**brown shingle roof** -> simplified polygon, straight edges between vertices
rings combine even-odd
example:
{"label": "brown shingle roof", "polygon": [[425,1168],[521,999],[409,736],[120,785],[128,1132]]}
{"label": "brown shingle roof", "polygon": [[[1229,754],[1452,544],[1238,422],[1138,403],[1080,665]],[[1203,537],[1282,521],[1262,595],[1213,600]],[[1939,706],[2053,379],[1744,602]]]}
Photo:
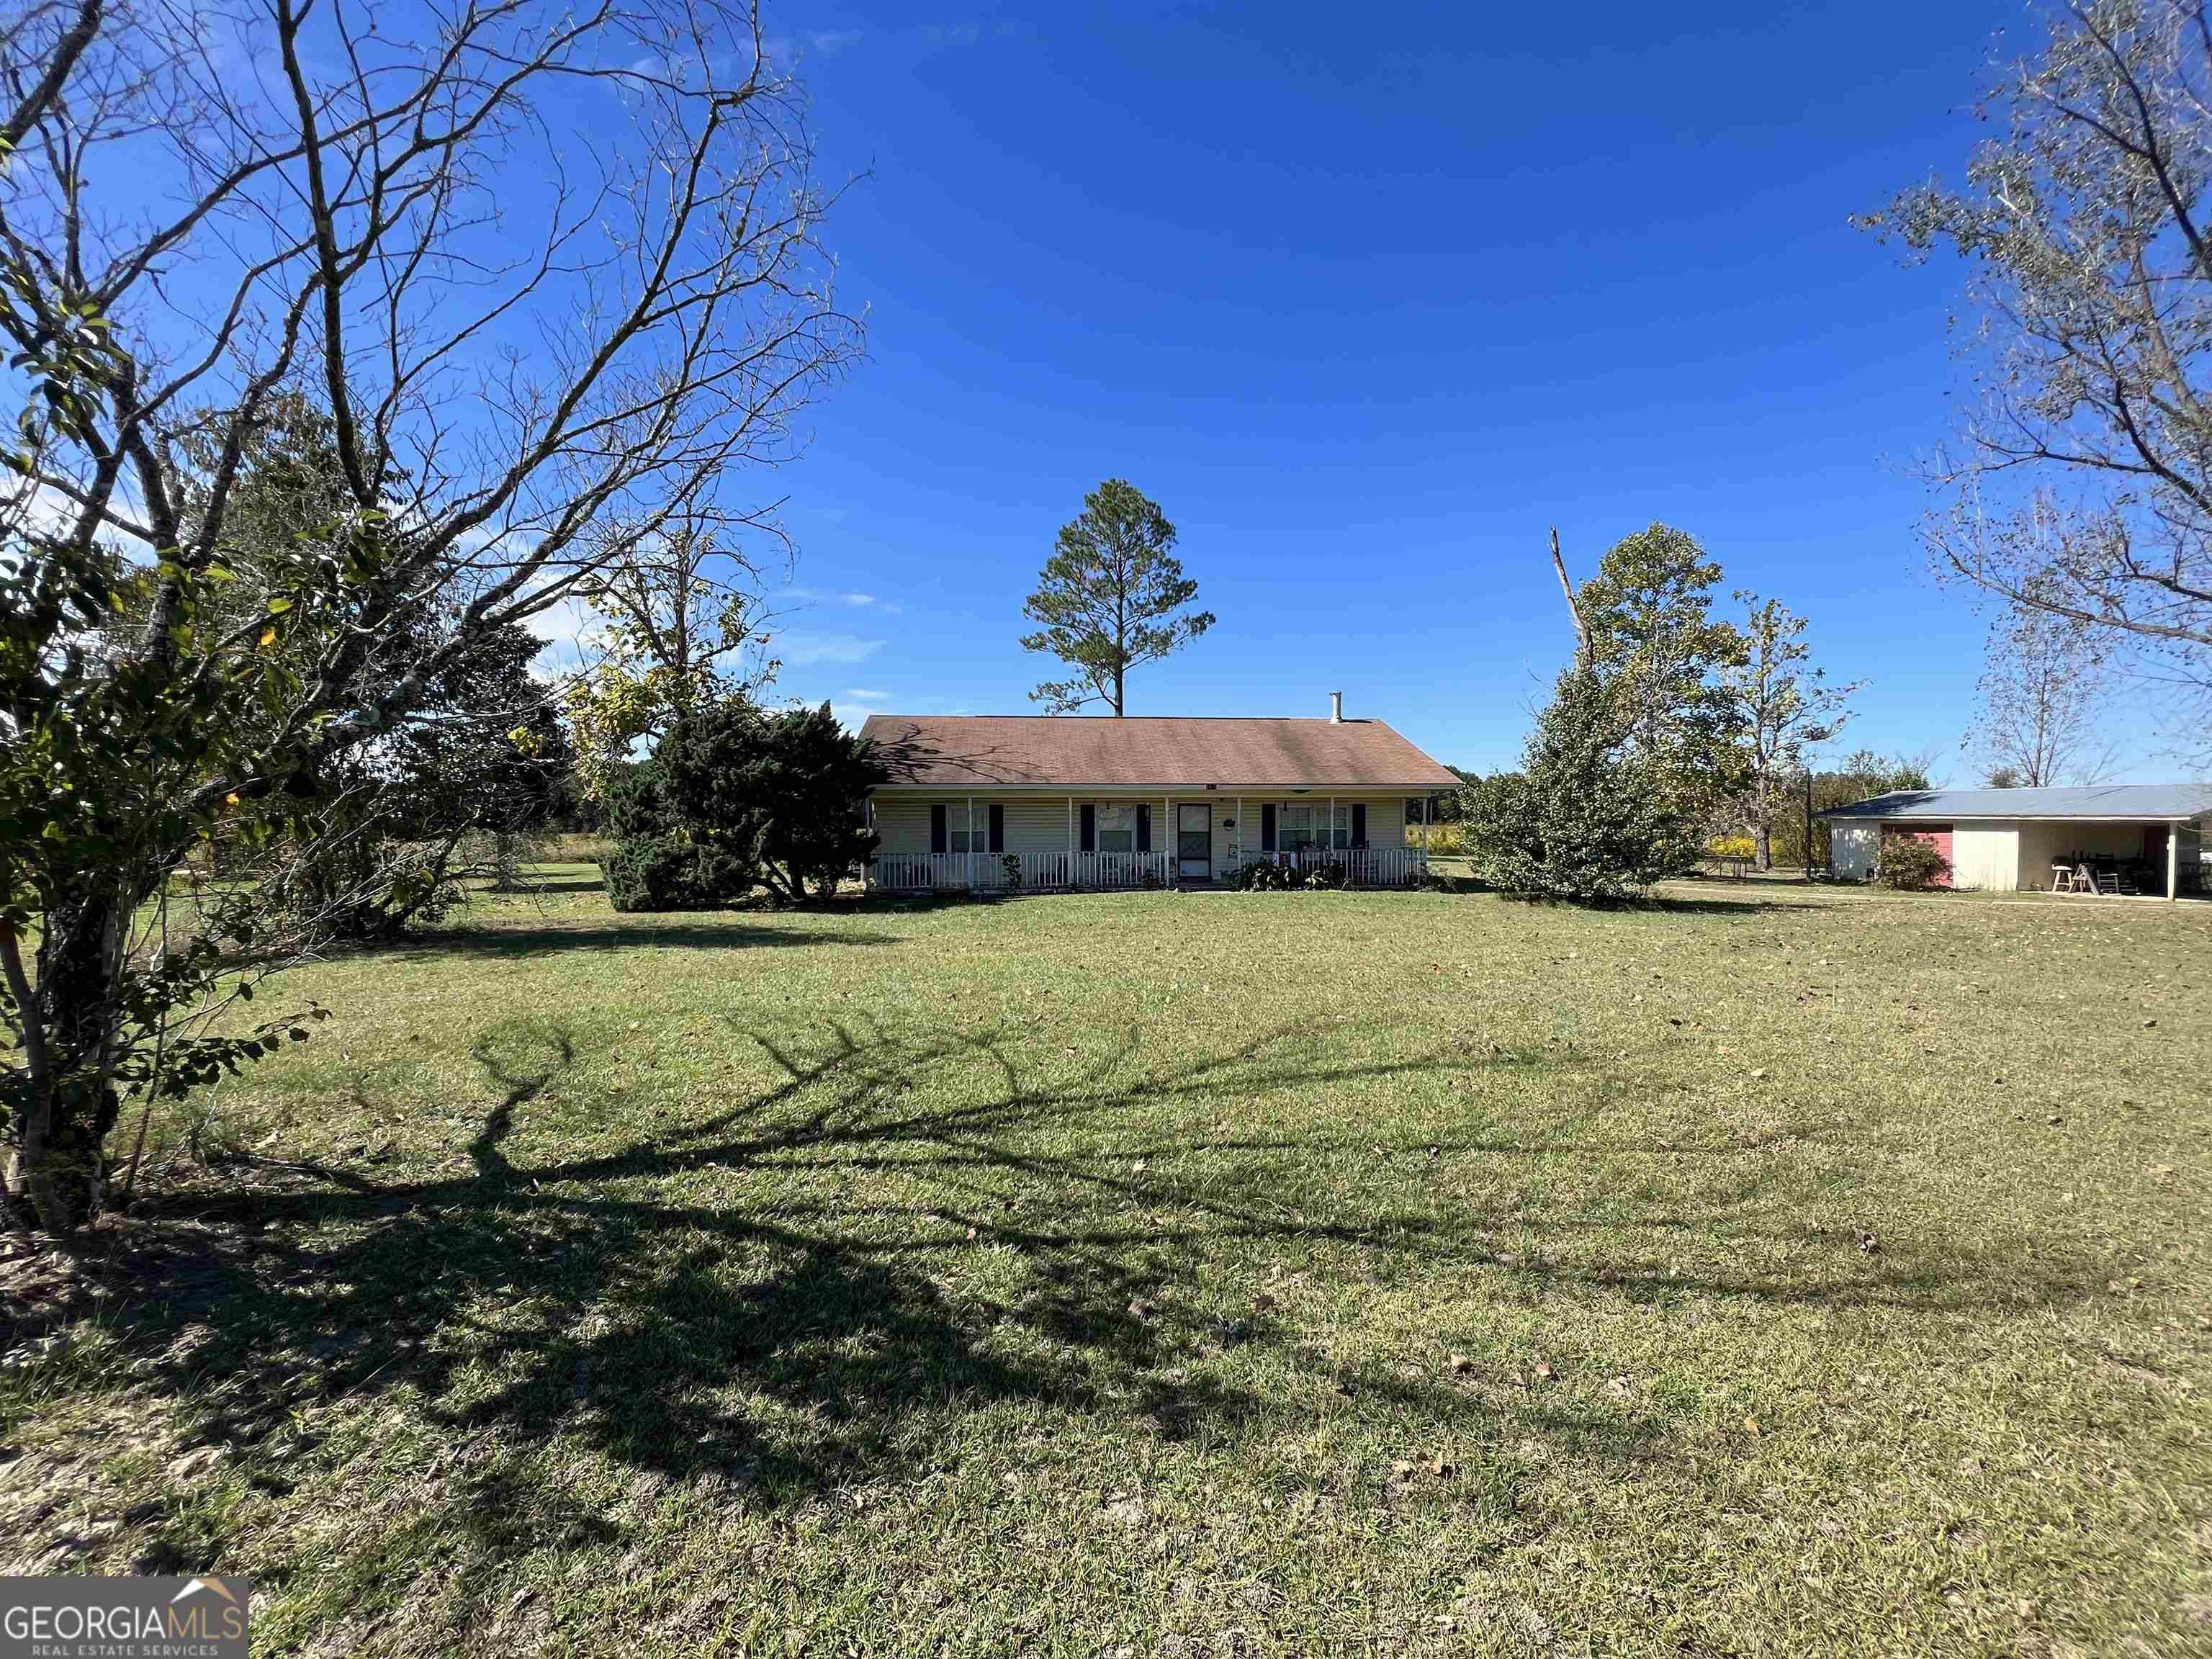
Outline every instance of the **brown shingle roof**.
{"label": "brown shingle roof", "polygon": [[933,787],[1217,786],[1418,789],[1457,788],[1460,781],[1388,726],[1376,720],[1282,718],[873,715],[863,726],[862,735],[878,742],[892,769],[892,784]]}

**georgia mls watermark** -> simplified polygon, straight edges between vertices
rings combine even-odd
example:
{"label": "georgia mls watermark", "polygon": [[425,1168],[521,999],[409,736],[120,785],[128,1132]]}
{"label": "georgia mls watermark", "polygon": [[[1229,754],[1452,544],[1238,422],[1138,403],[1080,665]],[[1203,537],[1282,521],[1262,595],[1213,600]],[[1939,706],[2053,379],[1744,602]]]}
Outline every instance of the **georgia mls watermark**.
{"label": "georgia mls watermark", "polygon": [[0,1578],[0,1659],[246,1659],[249,1582],[241,1577],[68,1577]]}

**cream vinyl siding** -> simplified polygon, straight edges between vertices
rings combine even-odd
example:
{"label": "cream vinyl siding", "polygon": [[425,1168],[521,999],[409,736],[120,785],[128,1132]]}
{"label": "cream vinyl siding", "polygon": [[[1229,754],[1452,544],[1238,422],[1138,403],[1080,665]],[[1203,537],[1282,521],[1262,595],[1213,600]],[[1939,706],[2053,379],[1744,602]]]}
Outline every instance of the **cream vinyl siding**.
{"label": "cream vinyl siding", "polygon": [[[1146,805],[1152,810],[1152,850],[1174,853],[1175,816],[1163,813],[1167,804],[1205,801],[1212,811],[1213,872],[1217,878],[1261,854],[1261,807],[1319,799],[1325,805],[1328,797],[1251,794],[1241,798],[1226,791],[1150,796],[1074,796],[1075,812],[1071,818],[1066,797],[1005,797],[1005,851],[1017,853],[1057,852],[1079,843],[1081,808],[1085,804]],[[930,853],[930,807],[945,804],[949,830],[963,823],[966,798],[879,793],[874,797],[874,822],[883,854],[920,855]],[[1404,846],[1405,796],[1346,795],[1334,798],[1343,806],[1363,801],[1367,808],[1367,842],[1372,848]],[[980,793],[974,798],[976,828],[987,833],[992,797]]]}
{"label": "cream vinyl siding", "polygon": [[[883,854],[918,856],[931,852],[931,806],[940,803],[946,806],[948,831],[964,822],[965,798],[900,797],[878,794],[874,800],[875,824]],[[1005,811],[1005,851],[1035,852],[1063,850],[1068,845],[1065,801],[1027,797],[1000,800]],[[991,799],[979,794],[975,799],[975,821],[980,836],[988,836]]]}
{"label": "cream vinyl siding", "polygon": [[[1272,804],[1279,809],[1291,804],[1312,801],[1316,798],[1252,794],[1243,798],[1243,816],[1238,816],[1238,798],[1231,793],[1214,797],[1214,858],[1216,876],[1261,856],[1261,807]],[[1367,845],[1370,848],[1396,848],[1405,845],[1406,797],[1345,794],[1334,798],[1340,806],[1363,802],[1367,807]],[[1227,827],[1233,819],[1237,828]]]}

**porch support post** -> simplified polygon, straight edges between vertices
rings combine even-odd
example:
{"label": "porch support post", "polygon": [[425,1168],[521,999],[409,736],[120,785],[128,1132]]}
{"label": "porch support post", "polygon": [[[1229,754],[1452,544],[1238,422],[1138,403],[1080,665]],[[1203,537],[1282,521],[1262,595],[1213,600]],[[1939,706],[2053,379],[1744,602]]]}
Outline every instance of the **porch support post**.
{"label": "porch support post", "polygon": [[2179,866],[2178,850],[2179,823],[2176,822],[2168,824],[2166,855],[2166,878],[2167,896],[2170,902],[2177,902]]}
{"label": "porch support post", "polygon": [[1240,794],[1236,799],[1236,835],[1232,843],[1234,861],[1239,872],[1246,860],[1244,857],[1246,829],[1243,799]]}
{"label": "porch support post", "polygon": [[1174,808],[1170,798],[1163,797],[1163,827],[1160,836],[1155,839],[1165,845],[1155,845],[1155,855],[1166,859],[1163,884],[1170,880],[1180,881],[1179,833],[1176,823]]}
{"label": "porch support post", "polygon": [[1421,830],[1419,867],[1423,875],[1426,875],[1430,848],[1430,844],[1426,831],[1429,825],[1429,796],[1425,793],[1421,799],[1420,824]]}
{"label": "porch support post", "polygon": [[966,798],[967,858],[967,885],[972,892],[976,884],[976,861],[975,847],[974,801],[971,794]]}
{"label": "porch support post", "polygon": [[1072,793],[1066,799],[1066,856],[1064,884],[1072,890],[1075,886],[1073,859],[1075,851],[1074,807]]}

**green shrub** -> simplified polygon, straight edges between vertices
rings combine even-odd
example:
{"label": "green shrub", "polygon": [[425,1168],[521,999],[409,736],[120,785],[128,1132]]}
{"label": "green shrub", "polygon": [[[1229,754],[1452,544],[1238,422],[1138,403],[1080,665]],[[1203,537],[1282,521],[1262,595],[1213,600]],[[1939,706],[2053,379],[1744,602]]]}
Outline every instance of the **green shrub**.
{"label": "green shrub", "polygon": [[1948,884],[1952,873],[1952,865],[1933,843],[1915,835],[1885,836],[1881,848],[1874,878],[1878,884],[1904,891],[1928,891]]}
{"label": "green shrub", "polygon": [[610,781],[605,802],[608,829],[618,844],[603,862],[611,901],[617,910],[719,908],[763,888],[775,901],[793,902],[834,893],[839,881],[872,855],[878,837],[865,824],[866,792],[889,775],[870,744],[843,733],[827,706],[775,714],[733,700],[691,710],[669,727],[649,759],[623,769]]}
{"label": "green shrub", "polygon": [[1347,879],[1347,868],[1341,861],[1304,866],[1264,859],[1247,863],[1231,879],[1238,890],[1332,890],[1344,887]]}
{"label": "green shrub", "polygon": [[750,862],[718,848],[664,836],[626,836],[600,861],[612,908],[618,912],[684,911],[724,908],[752,892],[755,872]]}
{"label": "green shrub", "polygon": [[1599,904],[1620,902],[1692,864],[1699,844],[1680,789],[1662,761],[1640,752],[1633,740],[1638,708],[1632,686],[1620,678],[1604,678],[1579,662],[1562,672],[1553,696],[1525,743],[1522,770],[1470,781],[1462,797],[1468,843],[1476,874],[1502,892]]}

